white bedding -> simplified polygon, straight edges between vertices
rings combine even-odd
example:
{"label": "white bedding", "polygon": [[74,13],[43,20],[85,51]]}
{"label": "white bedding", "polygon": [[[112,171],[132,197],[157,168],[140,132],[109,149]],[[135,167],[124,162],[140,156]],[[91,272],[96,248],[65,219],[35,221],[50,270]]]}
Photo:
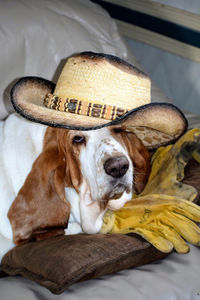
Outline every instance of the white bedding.
{"label": "white bedding", "polygon": [[[89,1],[74,0],[42,0],[29,1],[23,0],[1,1],[0,18],[0,68],[1,72],[0,89],[0,97],[4,100],[0,104],[0,118],[4,118],[10,109],[8,98],[11,82],[17,78],[29,75],[42,77],[56,80],[58,74],[55,70],[59,64],[64,64],[62,60],[73,53],[87,50],[110,53],[137,64],[135,57],[128,49],[119,35],[115,24],[105,11]],[[71,287],[61,295],[57,296],[50,293],[47,289],[21,277],[6,277],[0,279],[0,300],[21,299],[61,299],[65,300],[88,299],[163,300],[200,300],[200,249],[191,245],[191,252],[185,255],[171,254],[164,260],[130,270],[125,270],[115,274],[77,284]],[[152,100],[165,102],[167,97],[153,84],[152,93]],[[190,126],[200,126],[200,119],[189,114]]]}

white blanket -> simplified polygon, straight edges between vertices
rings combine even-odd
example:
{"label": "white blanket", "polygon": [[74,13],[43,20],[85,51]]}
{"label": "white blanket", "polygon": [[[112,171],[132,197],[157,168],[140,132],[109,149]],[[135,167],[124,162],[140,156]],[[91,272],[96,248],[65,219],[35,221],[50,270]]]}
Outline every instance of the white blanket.
{"label": "white blanket", "polygon": [[8,210],[21,187],[22,187],[26,177],[30,171],[33,163],[36,158],[42,151],[43,141],[46,126],[34,123],[26,120],[16,114],[11,114],[6,120],[0,122],[0,190],[1,197],[0,200],[0,262],[4,253],[14,246],[12,242],[12,231],[10,223],[7,216]]}

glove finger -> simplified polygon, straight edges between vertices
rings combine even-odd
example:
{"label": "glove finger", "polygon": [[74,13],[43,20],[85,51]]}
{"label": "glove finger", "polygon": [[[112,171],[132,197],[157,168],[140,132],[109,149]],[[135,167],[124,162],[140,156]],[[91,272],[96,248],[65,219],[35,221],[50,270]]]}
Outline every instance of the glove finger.
{"label": "glove finger", "polygon": [[182,215],[183,216],[185,216],[192,220],[194,220],[196,222],[200,222],[200,207],[193,203],[188,201],[184,201],[184,200],[177,205],[172,207],[172,211],[176,212]]}
{"label": "glove finger", "polygon": [[173,244],[169,241],[164,238],[160,235],[155,232],[156,231],[150,230],[149,230],[145,228],[136,227],[133,232],[138,234],[141,236],[150,243],[156,248],[160,251],[166,253],[168,253],[172,251],[173,249]]}
{"label": "glove finger", "polygon": [[192,244],[199,246],[200,244],[200,228],[193,222],[187,218],[177,213],[171,213],[173,212],[169,213],[167,218],[165,219],[165,223],[166,223],[176,229],[177,232],[187,241]]}
{"label": "glove finger", "polygon": [[175,229],[171,226],[170,226],[163,222],[163,220],[158,223],[159,227],[159,234],[160,232],[163,236],[165,238],[170,241],[173,245],[175,250],[179,253],[184,254],[184,253],[188,253],[190,249],[188,245],[186,243],[181,237]]}

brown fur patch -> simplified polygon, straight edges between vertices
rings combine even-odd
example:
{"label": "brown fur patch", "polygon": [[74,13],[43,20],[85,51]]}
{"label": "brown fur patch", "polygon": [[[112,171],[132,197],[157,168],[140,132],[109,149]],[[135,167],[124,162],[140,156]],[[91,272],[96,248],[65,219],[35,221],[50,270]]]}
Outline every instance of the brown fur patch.
{"label": "brown fur patch", "polygon": [[58,138],[58,142],[59,146],[62,150],[65,156],[66,162],[67,160],[66,169],[66,186],[68,187],[73,186],[71,187],[75,188],[76,192],[79,193],[79,188],[81,184],[82,180],[82,177],[80,165],[80,160],[79,158],[80,154],[80,150],[83,145],[73,145],[72,141],[74,136],[74,132],[69,130],[63,129],[57,129]]}

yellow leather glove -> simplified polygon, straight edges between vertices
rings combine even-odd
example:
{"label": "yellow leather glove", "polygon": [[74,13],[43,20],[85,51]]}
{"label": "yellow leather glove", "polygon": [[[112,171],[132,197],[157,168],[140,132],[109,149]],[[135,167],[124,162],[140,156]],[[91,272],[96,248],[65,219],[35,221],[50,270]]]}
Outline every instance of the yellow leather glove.
{"label": "yellow leather glove", "polygon": [[171,145],[166,147],[162,147],[157,150],[152,159],[152,170],[147,184],[143,192],[138,196],[136,196],[121,209],[117,211],[107,211],[104,217],[104,223],[101,230],[102,233],[122,233],[124,234],[132,232],[139,234],[153,245],[159,250],[163,252],[170,252],[173,248],[179,253],[187,253],[190,247],[186,244],[185,240],[195,245],[200,245],[200,228],[192,221],[200,222],[200,207],[191,202],[196,196],[196,190],[192,187],[180,182],[184,177],[184,167],[192,156],[200,162],[200,129],[194,129],[189,131],[177,141],[175,145]]}

